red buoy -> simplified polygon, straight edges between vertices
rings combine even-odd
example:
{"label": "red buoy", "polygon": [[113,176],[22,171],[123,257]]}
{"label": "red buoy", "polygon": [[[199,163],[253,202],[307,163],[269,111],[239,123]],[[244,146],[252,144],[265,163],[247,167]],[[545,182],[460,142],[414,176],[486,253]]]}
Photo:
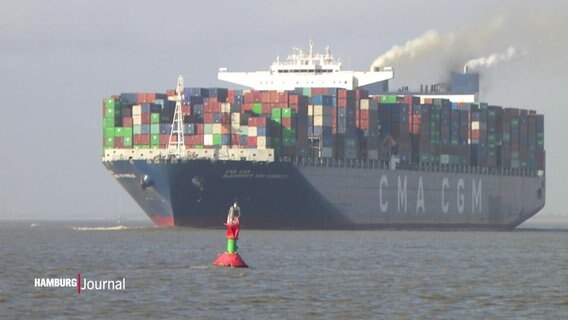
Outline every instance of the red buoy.
{"label": "red buoy", "polygon": [[237,241],[240,229],[240,210],[235,201],[233,206],[229,210],[228,218],[227,219],[227,223],[224,224],[227,228],[226,236],[227,240],[227,247],[225,252],[219,255],[212,265],[220,266],[229,267],[242,267],[246,268],[248,266],[240,256],[237,252]]}

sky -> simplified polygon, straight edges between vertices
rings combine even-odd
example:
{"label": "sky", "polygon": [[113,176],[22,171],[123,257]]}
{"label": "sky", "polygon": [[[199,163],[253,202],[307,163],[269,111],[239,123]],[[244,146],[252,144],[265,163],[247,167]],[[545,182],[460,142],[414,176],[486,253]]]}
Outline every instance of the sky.
{"label": "sky", "polygon": [[184,74],[186,86],[207,87],[232,85],[216,80],[218,67],[226,67],[234,71],[266,70],[277,55],[284,57],[293,46],[306,48],[310,38],[320,52],[329,44],[334,55],[342,60],[345,70],[367,71],[379,56],[414,39],[424,39],[427,33],[436,37],[432,45],[413,48],[389,62],[396,70],[391,88],[444,81],[450,70],[459,70],[467,60],[503,52],[512,45],[520,55],[508,62],[480,70],[482,100],[496,105],[534,109],[545,115],[545,145],[547,152],[547,204],[538,216],[547,217],[558,215],[568,218],[562,192],[568,181],[568,150],[564,143],[568,133],[568,106],[565,102],[568,84],[568,23],[565,18],[568,2],[562,1],[352,1],[89,1],[53,0],[49,1],[3,0],[0,15],[0,137],[3,145],[0,161],[0,219],[115,219],[119,214],[127,218],[145,219],[145,215],[101,164],[101,102],[103,98],[122,92],[151,91],[161,92],[174,87],[179,74]]}

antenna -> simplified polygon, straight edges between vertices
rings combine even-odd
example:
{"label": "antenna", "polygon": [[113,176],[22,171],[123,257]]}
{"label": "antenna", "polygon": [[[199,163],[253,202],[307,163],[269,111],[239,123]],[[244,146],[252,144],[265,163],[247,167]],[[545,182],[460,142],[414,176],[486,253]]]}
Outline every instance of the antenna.
{"label": "antenna", "polygon": [[184,134],[183,130],[182,103],[184,96],[184,80],[181,74],[178,78],[176,90],[177,95],[176,100],[176,104],[168,145],[168,154],[177,156],[178,158],[182,157],[185,153]]}

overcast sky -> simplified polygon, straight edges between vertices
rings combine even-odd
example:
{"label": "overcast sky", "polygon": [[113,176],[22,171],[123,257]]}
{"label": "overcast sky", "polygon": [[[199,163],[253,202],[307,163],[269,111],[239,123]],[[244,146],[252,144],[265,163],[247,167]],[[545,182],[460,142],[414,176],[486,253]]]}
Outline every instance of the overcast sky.
{"label": "overcast sky", "polygon": [[123,216],[144,219],[145,215],[101,164],[101,100],[109,95],[130,91],[164,91],[175,86],[178,73],[185,76],[186,86],[231,86],[215,80],[219,66],[235,71],[266,70],[277,55],[285,56],[292,46],[306,47],[309,38],[321,52],[328,44],[347,69],[367,70],[376,58],[393,47],[420,37],[429,30],[435,30],[445,44],[443,48],[410,55],[393,62],[396,78],[391,87],[441,81],[448,70],[459,68],[466,60],[504,51],[511,45],[524,55],[519,59],[482,71],[483,100],[502,106],[531,108],[545,114],[547,161],[547,205],[539,215],[568,215],[563,197],[568,177],[568,149],[565,142],[568,137],[568,44],[566,16],[568,1],[537,1],[528,5],[523,1],[295,1],[87,1],[53,0],[49,1],[3,0],[0,15],[0,126],[2,146],[0,162],[0,218],[45,218],[72,219],[117,218],[121,202]]}

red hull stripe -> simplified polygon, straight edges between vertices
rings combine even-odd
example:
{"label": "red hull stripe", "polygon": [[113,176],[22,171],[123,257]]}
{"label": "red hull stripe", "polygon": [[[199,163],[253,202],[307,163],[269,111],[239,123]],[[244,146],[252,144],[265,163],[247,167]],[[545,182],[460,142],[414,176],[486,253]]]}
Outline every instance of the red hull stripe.
{"label": "red hull stripe", "polygon": [[152,215],[150,215],[150,217],[156,226],[163,227],[169,227],[174,226],[174,220],[173,216],[165,216],[154,214]]}

